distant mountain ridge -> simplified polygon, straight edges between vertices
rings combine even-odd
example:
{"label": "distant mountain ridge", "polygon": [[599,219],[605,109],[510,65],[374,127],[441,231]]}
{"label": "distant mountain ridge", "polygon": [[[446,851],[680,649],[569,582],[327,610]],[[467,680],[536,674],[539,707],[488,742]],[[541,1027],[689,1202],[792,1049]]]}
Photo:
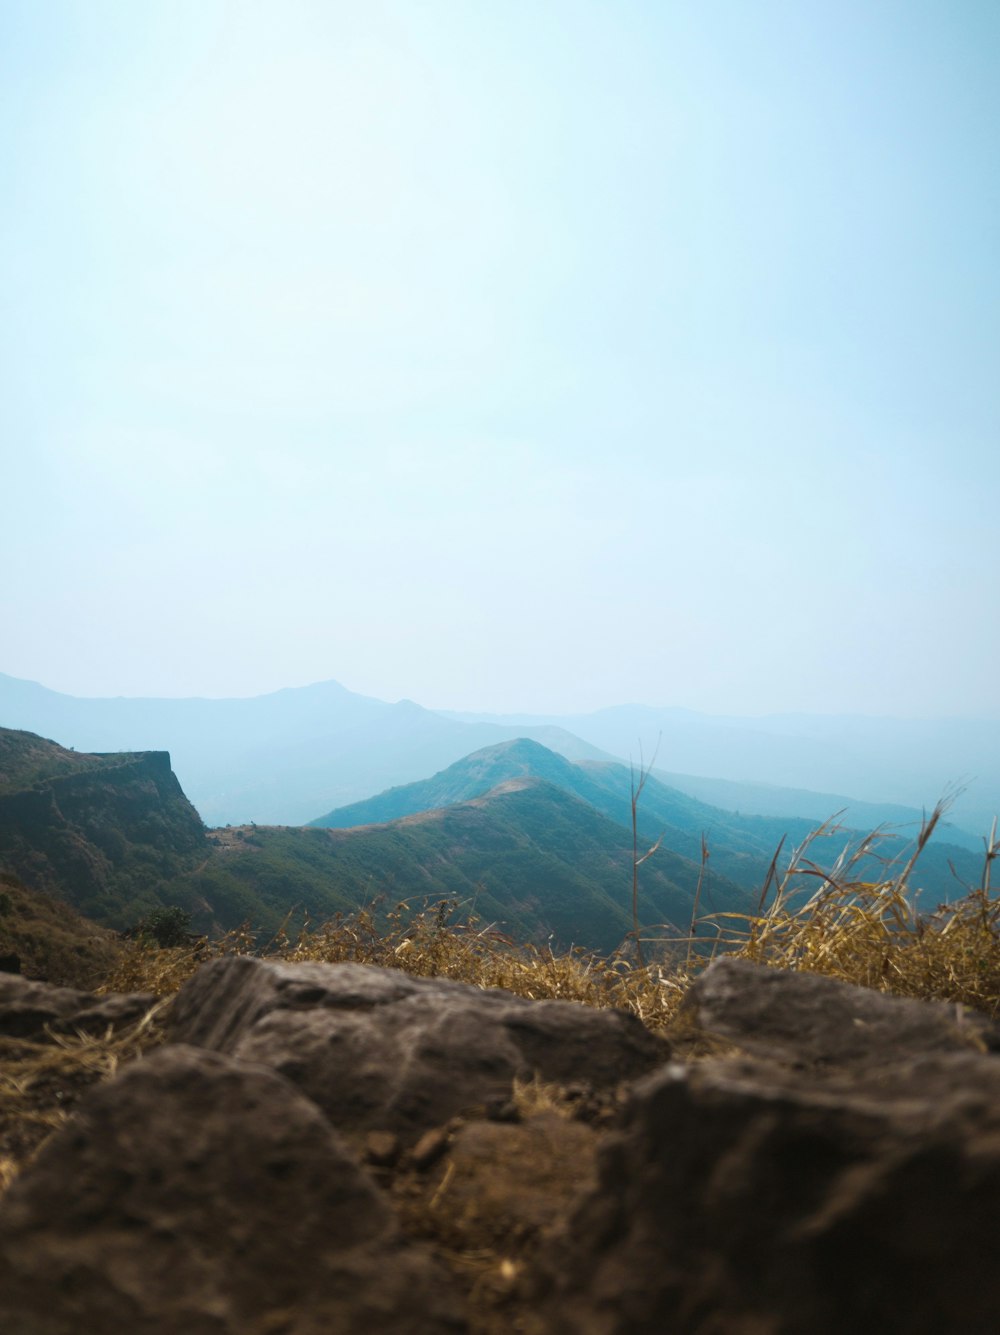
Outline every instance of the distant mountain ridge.
{"label": "distant mountain ridge", "polygon": [[949,815],[954,842],[976,850],[1000,806],[1000,723],[989,720],[906,720],[790,715],[755,718],[714,717],[685,710],[626,705],[575,715],[479,715],[427,710],[407,699],[393,704],[357,694],[331,681],[242,700],[77,699],[0,673],[0,726],[27,729],[87,752],[169,750],[183,786],[207,823],[298,823],[438,772],[476,750],[525,735],[572,761],[626,760],[644,747],[647,762],[656,751],[657,775],[668,785],[712,805],[745,815],[791,816],[818,822],[847,806],[846,821],[864,830],[886,821],[913,823],[952,785],[969,785]]}
{"label": "distant mountain ridge", "polygon": [[[1000,719],[912,719],[794,714],[742,717],[703,714],[683,709],[621,704],[581,715],[481,714],[446,711],[449,718],[517,727],[561,726],[606,753],[605,758],[638,761],[640,744],[648,762],[656,751],[656,764],[681,789],[704,796],[703,782],[711,779],[746,785],[737,808],[748,813],[774,814],[762,785],[816,794],[851,794],[850,803],[893,804],[917,810],[930,807],[947,792],[964,788],[949,818],[975,840],[978,848],[1000,806]],[[823,819],[845,803],[835,798],[833,807],[800,812],[812,819]],[[707,800],[731,806],[718,789]],[[871,823],[860,811],[852,818],[861,828]]]}
{"label": "distant mountain ridge", "polygon": [[393,787],[377,795],[332,811],[326,816],[307,822],[311,827],[342,828],[390,821],[481,796],[501,784],[523,776],[548,780],[571,791],[575,778],[574,768],[562,757],[530,738],[520,737],[477,750],[432,776],[410,784]]}
{"label": "distant mountain ridge", "polygon": [[[185,791],[207,824],[267,823],[296,824],[309,820],[326,807],[353,801],[396,783],[419,779],[477,749],[519,735],[515,729],[493,724],[469,724],[447,719],[408,700],[392,704],[355,694],[333,681],[246,699],[78,699],[0,673],[0,726],[30,731],[87,752],[168,750]],[[555,726],[542,725],[530,733],[551,748],[576,758],[601,758],[601,751]]]}

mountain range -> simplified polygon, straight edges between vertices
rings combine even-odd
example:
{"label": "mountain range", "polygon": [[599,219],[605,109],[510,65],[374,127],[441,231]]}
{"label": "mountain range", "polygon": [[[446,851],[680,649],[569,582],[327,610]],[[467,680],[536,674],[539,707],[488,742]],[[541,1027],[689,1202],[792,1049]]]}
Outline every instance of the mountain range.
{"label": "mountain range", "polygon": [[[57,896],[102,925],[125,928],[156,907],[175,905],[187,910],[198,931],[226,930],[247,921],[267,933],[277,930],[284,920],[321,919],[369,906],[377,913],[404,899],[417,907],[441,899],[451,900],[518,940],[566,949],[573,945],[610,953],[631,931],[631,836],[629,830],[571,792],[533,774],[522,773],[471,799],[384,823],[349,829],[248,826],[207,831],[181,790],[165,752],[93,755],[70,751],[27,732],[0,729],[0,868],[32,891]],[[695,863],[665,846],[642,868],[642,926],[670,936],[684,933],[691,918],[701,870]],[[739,912],[750,907],[746,890],[713,869],[703,879],[704,905]],[[538,746],[544,766],[557,769],[560,758]]]}
{"label": "mountain range", "polygon": [[208,824],[245,823],[297,824],[336,804],[351,802],[396,784],[422,778],[479,748],[526,734],[571,758],[600,757],[601,751],[552,724],[521,730],[501,724],[453,721],[406,700],[391,704],[351,692],[333,681],[247,699],[81,699],[0,674],[0,725],[56,739],[64,746],[90,752],[168,750],[187,795]]}
{"label": "mountain range", "polygon": [[[632,793],[639,776],[635,769],[613,762],[585,760],[573,763],[531,740],[523,738],[480,750],[426,780],[388,790],[372,798],[331,811],[311,822],[314,827],[346,829],[405,818],[481,797],[512,781],[538,780],[574,797],[625,829],[631,829]],[[700,861],[704,838],[712,870],[750,892],[759,893],[779,842],[788,854],[816,831],[817,822],[799,817],[743,815],[706,804],[663,782],[655,772],[646,776],[636,808],[637,828],[647,844],[661,838],[663,846],[695,862]],[[960,879],[972,882],[981,873],[981,854],[950,842],[951,830],[943,830],[923,851],[918,879],[927,898],[938,901],[954,897]],[[880,880],[886,875],[885,858],[899,863],[911,850],[916,831],[887,827],[880,842],[880,855],[864,859],[856,868],[859,879]],[[852,830],[841,820],[809,847],[808,856],[819,865],[830,868],[844,849],[856,847],[869,829]]]}
{"label": "mountain range", "polygon": [[798,817],[816,823],[841,810],[849,826],[867,830],[886,821],[918,828],[922,808],[932,806],[949,787],[968,785],[950,812],[949,841],[977,850],[1000,803],[1000,723],[988,720],[904,720],[790,715],[753,719],[702,715],[682,710],[627,705],[570,716],[471,715],[432,711],[406,700],[392,704],[357,694],[332,681],[246,699],[79,699],[0,673],[0,726],[29,730],[86,752],[168,750],[185,791],[208,823],[300,823],[394,787],[421,780],[477,750],[520,737],[530,738],[572,761],[622,760],[657,757],[657,776],[669,786],[713,806],[747,815]]}
{"label": "mountain range", "polygon": [[[931,806],[946,793],[961,790],[951,810],[951,821],[976,838],[978,848],[1000,806],[1000,720],[969,718],[906,719],[849,715],[778,714],[759,717],[713,716],[682,709],[623,704],[587,714],[553,715],[445,713],[451,719],[525,729],[558,725],[614,758],[639,760],[640,743],[648,760],[654,752],[669,781],[713,803],[756,814],[801,814],[816,820],[857,802],[903,806],[918,810]],[[809,809],[788,810],[786,793],[774,794],[773,788],[817,794],[852,794],[824,810],[805,798]],[[848,818],[857,829],[876,824],[849,809]],[[727,779],[734,787],[705,789],[703,779]],[[784,808],[779,812],[773,806],[776,795]],[[698,776],[698,782],[689,789],[690,776]]]}
{"label": "mountain range", "polygon": [[[308,918],[321,920],[367,907],[377,916],[403,900],[418,908],[444,898],[519,941],[612,952],[631,931],[631,789],[635,775],[615,762],[571,762],[528,738],[484,748],[429,778],[326,815],[309,827],[245,826],[206,830],[178,783],[166,752],[91,754],[68,750],[28,732],[0,729],[0,870],[33,892],[65,900],[88,918],[106,927],[127,928],[157,907],[179,906],[200,932],[219,932],[247,922],[267,934]],[[641,851],[658,839],[661,846],[641,867],[639,913],[644,931],[661,939],[686,933],[698,902],[699,914],[752,912],[774,850],[783,835],[794,844],[810,833],[810,823],[734,815],[700,803],[648,776],[637,807]],[[978,860],[966,850],[932,843],[921,861],[919,884],[941,899],[956,887],[951,869],[971,880],[978,874]],[[852,835],[843,831],[834,843],[812,846],[810,855],[818,865],[831,863]],[[860,873],[874,879],[885,874],[874,860]],[[707,865],[699,866],[703,836],[710,850]]]}

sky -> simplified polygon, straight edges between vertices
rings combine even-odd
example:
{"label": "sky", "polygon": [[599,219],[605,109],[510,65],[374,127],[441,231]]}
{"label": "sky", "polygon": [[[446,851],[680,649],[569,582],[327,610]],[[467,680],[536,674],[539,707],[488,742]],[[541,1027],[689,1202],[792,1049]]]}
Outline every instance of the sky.
{"label": "sky", "polygon": [[1000,717],[1000,549],[995,525],[1000,424],[1000,6],[993,0],[504,0],[0,0],[0,562],[0,671],[77,695],[249,695],[331,678],[365,694],[450,708],[573,713],[631,700],[722,713],[806,712]]}

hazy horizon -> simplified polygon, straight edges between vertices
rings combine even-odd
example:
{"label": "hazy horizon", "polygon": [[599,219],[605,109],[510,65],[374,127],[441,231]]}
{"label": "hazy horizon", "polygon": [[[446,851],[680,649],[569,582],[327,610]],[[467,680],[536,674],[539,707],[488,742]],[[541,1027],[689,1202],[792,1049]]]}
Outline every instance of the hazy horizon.
{"label": "hazy horizon", "polygon": [[334,678],[357,693],[461,712],[575,714],[631,700],[731,717],[799,713],[919,718],[999,718],[1000,568],[992,477],[1000,436],[1000,194],[1000,6],[977,0],[951,5],[622,1],[512,0],[505,4],[232,0],[8,0],[0,9],[0,228],[6,297],[0,363],[3,500],[0,670],[77,697],[247,697]]}
{"label": "hazy horizon", "polygon": [[876,714],[859,711],[827,711],[779,710],[739,713],[692,709],[675,703],[650,700],[607,700],[589,710],[562,710],[534,711],[530,710],[454,709],[447,704],[431,705],[408,694],[389,699],[353,687],[334,677],[241,694],[164,694],[160,695],[98,692],[88,694],[59,690],[41,681],[17,677],[0,669],[0,677],[26,682],[74,699],[87,700],[136,700],[197,701],[253,700],[290,691],[302,691],[335,684],[352,694],[390,704],[412,703],[445,716],[537,722],[562,716],[567,718],[620,709],[647,709],[653,712],[688,714],[722,720],[769,719],[807,717],[820,719],[855,718],[876,721],[925,722],[1000,721],[1000,714],[911,715],[895,713]]}

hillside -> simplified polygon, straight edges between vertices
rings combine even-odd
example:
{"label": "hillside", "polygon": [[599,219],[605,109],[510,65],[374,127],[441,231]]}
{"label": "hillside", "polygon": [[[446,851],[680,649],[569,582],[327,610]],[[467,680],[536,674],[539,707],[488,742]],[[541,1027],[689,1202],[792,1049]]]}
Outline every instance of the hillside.
{"label": "hillside", "polygon": [[[621,827],[569,793],[535,777],[504,782],[475,799],[387,823],[340,830],[255,828],[215,833],[223,842],[203,867],[174,881],[167,889],[174,902],[190,905],[206,901],[231,919],[252,896],[264,924],[276,926],[289,905],[297,901],[315,915],[346,911],[384,895],[390,904],[402,899],[452,897],[514,937],[564,948],[576,944],[603,951],[615,949],[631,929],[631,838]],[[674,931],[687,929],[700,869],[690,861],[665,848],[641,869],[641,914],[644,925],[670,923]],[[749,901],[739,886],[713,871],[705,880],[703,904],[721,909],[745,910]]]}
{"label": "hillside", "polygon": [[114,933],[85,919],[64,902],[35,890],[29,890],[13,875],[0,871],[0,958],[5,972],[18,972],[29,978],[42,979],[57,985],[78,988],[94,987],[108,975],[118,955],[119,946]]}
{"label": "hillside", "polygon": [[78,754],[30,733],[0,729],[0,867],[17,876],[26,888],[63,899],[97,922],[123,928],[162,902],[159,894],[165,882],[205,858],[207,846],[201,821],[181,790],[165,752],[105,755]]}
{"label": "hillside", "polygon": [[47,780],[104,768],[120,762],[123,757],[79,753],[27,732],[0,729],[0,796],[32,787]]}
{"label": "hillside", "polygon": [[[624,828],[631,829],[631,774],[628,767],[611,762],[572,763],[530,739],[521,738],[476,752],[429,779],[390,790],[368,800],[337,809],[310,823],[316,827],[342,828],[395,819],[474,798],[508,780],[531,776],[564,790]],[[710,848],[710,868],[749,891],[759,891],[776,848],[783,839],[788,853],[814,831],[817,821],[785,816],[743,816],[701,802],[649,775],[638,808],[638,825],[644,839],[651,842],[663,835],[663,846],[695,862],[700,859],[703,834]],[[952,870],[972,884],[982,868],[979,854],[935,840],[922,854],[919,882],[931,899],[949,899],[961,890]],[[863,835],[845,831],[814,845],[809,855],[822,865],[831,866],[845,846]],[[894,857],[902,856],[913,840],[911,835],[885,839],[882,852]],[[870,879],[881,879],[883,864],[871,857],[858,869]]]}

